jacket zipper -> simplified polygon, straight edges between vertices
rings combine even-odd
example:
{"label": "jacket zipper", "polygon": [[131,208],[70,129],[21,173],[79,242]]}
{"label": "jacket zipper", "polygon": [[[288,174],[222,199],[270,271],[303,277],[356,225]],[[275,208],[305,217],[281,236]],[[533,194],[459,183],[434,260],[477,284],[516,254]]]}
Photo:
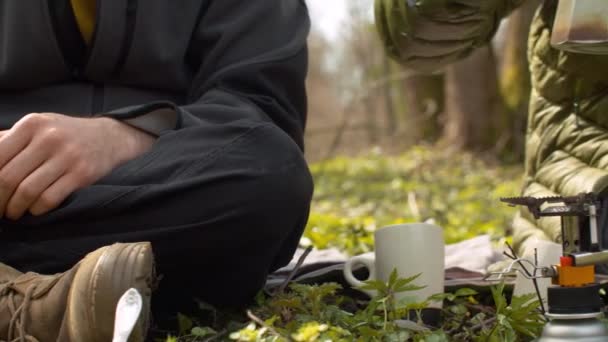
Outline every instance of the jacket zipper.
{"label": "jacket zipper", "polygon": [[[73,14],[71,4],[69,0],[49,1],[48,7],[55,35],[59,43],[59,48],[62,52],[67,66],[72,72],[74,79],[80,79],[82,70],[86,65],[89,58],[90,50],[83,40]],[[121,71],[125,63],[133,38],[135,25],[137,6],[137,0],[127,0],[125,33],[116,66],[113,71],[115,77]],[[104,104],[104,86],[101,84],[94,84],[91,111],[94,114],[99,113],[103,110]],[[94,45],[95,34],[90,46]],[[99,14],[99,6],[97,10]]]}
{"label": "jacket zipper", "polygon": [[125,63],[133,40],[137,9],[138,4],[138,0],[127,0],[126,17],[125,34],[125,38],[123,39],[116,65],[113,72],[114,76],[118,76],[123,68]]}
{"label": "jacket zipper", "polygon": [[66,66],[70,71],[75,79],[80,79],[81,70],[84,66],[85,60],[87,53],[87,48],[84,40],[81,35],[69,0],[55,0],[48,2],[48,12],[51,20],[51,24],[57,41],[59,50],[63,56]]}
{"label": "jacket zipper", "polygon": [[[137,0],[127,0],[126,17],[125,31],[124,35],[126,37],[123,39],[116,65],[113,71],[114,76],[118,76],[124,65],[130,48],[132,44],[134,32],[137,8]],[[92,114],[100,114],[104,109],[104,98],[105,88],[102,84],[96,83],[93,90],[92,109]]]}

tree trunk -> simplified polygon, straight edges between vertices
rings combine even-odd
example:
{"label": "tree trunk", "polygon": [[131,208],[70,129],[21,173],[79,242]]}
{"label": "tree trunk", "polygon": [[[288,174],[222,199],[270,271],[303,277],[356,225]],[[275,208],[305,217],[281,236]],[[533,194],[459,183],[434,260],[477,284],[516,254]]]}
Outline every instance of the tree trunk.
{"label": "tree trunk", "polygon": [[[385,82],[382,92],[384,97],[385,103],[386,119],[387,117],[386,126],[386,132],[389,136],[393,136],[398,129],[398,121],[393,99],[394,90],[395,82]],[[392,73],[391,62],[388,55],[384,55],[383,60],[383,73],[384,77],[388,78]]]}
{"label": "tree trunk", "polygon": [[507,155],[512,159],[522,161],[524,153],[525,134],[531,86],[529,68],[527,57],[527,44],[530,25],[536,9],[539,5],[540,0],[528,0],[512,14],[507,25],[506,37],[504,47],[504,54],[501,69],[501,82],[500,87],[506,110],[502,122],[505,145],[500,152]]}
{"label": "tree trunk", "polygon": [[444,110],[444,75],[416,75],[408,78],[401,83],[405,94],[406,116],[403,128],[399,135],[410,138],[412,143],[419,143],[421,142],[432,143],[436,141],[440,135],[441,127],[439,120],[439,116]]}
{"label": "tree trunk", "polygon": [[368,140],[369,144],[373,145],[378,142],[378,130],[376,120],[377,120],[375,111],[374,106],[374,102],[375,96],[371,96],[366,98],[362,101],[363,103],[363,107],[365,111],[366,121],[366,128],[368,136]]}
{"label": "tree trunk", "polygon": [[485,151],[493,147],[495,138],[494,133],[494,116],[497,115],[498,104],[500,100],[498,93],[495,56],[490,45],[478,49],[470,56],[448,67],[446,74],[446,125],[444,135],[445,140],[448,145],[459,149],[477,151]]}

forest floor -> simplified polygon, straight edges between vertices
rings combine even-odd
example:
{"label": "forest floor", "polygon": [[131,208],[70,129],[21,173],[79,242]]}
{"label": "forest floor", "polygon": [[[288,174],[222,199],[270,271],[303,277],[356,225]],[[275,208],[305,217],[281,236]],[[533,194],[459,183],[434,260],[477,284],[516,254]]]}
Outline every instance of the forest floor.
{"label": "forest floor", "polygon": [[[510,225],[515,209],[500,203],[499,198],[519,194],[522,166],[500,166],[483,161],[470,154],[452,152],[429,147],[415,147],[399,155],[388,156],[376,151],[357,157],[339,157],[310,165],[316,183],[310,218],[301,244],[319,249],[336,248],[348,255],[352,255],[373,250],[373,234],[376,229],[390,224],[431,220],[443,228],[446,243],[453,243],[488,233],[497,245],[509,241]],[[166,342],[185,341],[363,341],[526,341],[537,335],[544,322],[532,297],[508,299],[501,286],[494,287],[484,295],[466,287],[450,294],[439,295],[445,302],[441,327],[428,327],[415,317],[412,323],[397,320],[407,311],[420,313],[429,301],[396,305],[394,293],[413,290],[412,279],[400,279],[397,274],[386,283],[370,282],[368,286],[377,290],[378,296],[367,301],[351,297],[336,283],[313,285],[292,284],[286,291],[270,296],[261,292],[250,311],[233,314],[201,304],[201,315],[194,317],[179,316],[179,323],[173,336],[167,337]]]}

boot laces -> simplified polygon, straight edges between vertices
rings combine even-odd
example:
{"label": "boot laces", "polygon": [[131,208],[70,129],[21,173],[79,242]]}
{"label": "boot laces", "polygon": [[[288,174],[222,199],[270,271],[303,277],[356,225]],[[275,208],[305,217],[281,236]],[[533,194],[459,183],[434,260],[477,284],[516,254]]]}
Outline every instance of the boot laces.
{"label": "boot laces", "polygon": [[0,285],[0,296],[7,296],[7,302],[11,318],[9,323],[8,340],[0,340],[0,342],[41,342],[37,339],[25,332],[25,328],[27,321],[27,313],[37,287],[37,283],[33,283],[28,286],[23,296],[23,300],[19,306],[16,306],[16,300],[15,295],[19,293],[13,289],[14,281],[10,281]]}

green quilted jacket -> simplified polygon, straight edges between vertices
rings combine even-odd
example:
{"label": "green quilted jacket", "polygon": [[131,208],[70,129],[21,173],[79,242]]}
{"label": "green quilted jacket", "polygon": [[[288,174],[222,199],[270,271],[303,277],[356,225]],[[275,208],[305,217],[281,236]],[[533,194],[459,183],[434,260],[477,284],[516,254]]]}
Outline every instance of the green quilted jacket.
{"label": "green quilted jacket", "polygon": [[[550,36],[557,4],[557,0],[546,0],[540,6],[533,21],[528,43],[528,55],[532,76],[532,90],[527,132],[525,170],[523,196],[577,195],[581,192],[604,192],[608,186],[608,56],[575,54],[558,51],[550,46]],[[489,42],[494,34],[501,19],[525,0],[375,0],[377,26],[388,53],[408,68],[424,71],[434,71],[469,54],[477,47]],[[555,217],[536,220],[524,207],[514,219],[514,243],[521,254],[529,245],[535,239],[561,240],[560,218]],[[604,246],[608,235],[605,231]]]}

